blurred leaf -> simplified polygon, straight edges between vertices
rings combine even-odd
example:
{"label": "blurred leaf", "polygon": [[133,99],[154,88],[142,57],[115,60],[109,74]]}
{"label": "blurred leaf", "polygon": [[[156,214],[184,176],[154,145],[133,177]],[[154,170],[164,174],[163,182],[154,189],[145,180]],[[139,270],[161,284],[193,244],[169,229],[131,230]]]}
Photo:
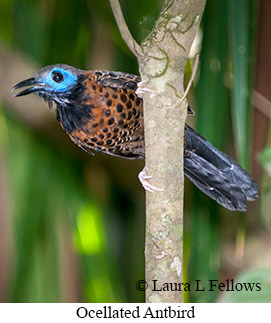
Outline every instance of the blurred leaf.
{"label": "blurred leaf", "polygon": [[261,191],[261,217],[266,229],[271,233],[271,218],[270,211],[271,189],[271,145],[268,145],[258,156],[263,168],[266,173],[262,180]]}
{"label": "blurred leaf", "polygon": [[[229,84],[231,85],[232,117],[234,141],[237,161],[247,170],[250,170],[251,143],[252,108],[251,101],[252,89],[253,89],[255,54],[256,42],[257,10],[257,1],[249,0],[242,0],[236,1],[232,0],[228,0],[228,9],[230,13],[228,16],[229,28],[229,34],[228,34],[230,50],[230,66],[233,76],[233,81]],[[236,262],[241,263],[244,251],[244,244],[246,233],[246,221],[244,215],[239,215],[239,226],[237,236],[236,249],[240,251],[236,257]]]}
{"label": "blurred leaf", "polygon": [[[223,0],[219,2],[212,0],[208,2],[204,14],[202,23],[203,25],[203,34],[200,69],[199,72],[199,79],[196,87],[197,109],[196,115],[197,121],[197,131],[219,149],[224,149],[226,146],[228,129],[230,120],[229,113],[229,94],[226,81],[227,77],[228,46],[226,41],[227,37],[227,15],[229,14],[227,10],[227,0]],[[212,28],[214,24],[217,28]],[[211,25],[209,22],[212,20]]]}
{"label": "blurred leaf", "polygon": [[250,270],[241,274],[241,275],[234,280],[235,291],[229,291],[223,292],[222,296],[219,301],[227,303],[271,303],[271,269],[256,269],[254,270]]}
{"label": "blurred leaf", "polygon": [[249,169],[250,163],[250,159],[251,145],[250,141],[251,135],[251,113],[252,109],[251,104],[251,97],[254,75],[253,76],[254,66],[254,57],[256,42],[255,35],[257,16],[257,1],[249,0],[241,0],[237,1],[233,0],[228,0],[229,10],[232,14],[228,15],[229,23],[229,33],[228,35],[231,52],[233,79],[233,86],[231,90],[232,98],[232,107],[233,127],[236,145],[237,159],[245,169]]}
{"label": "blurred leaf", "polygon": [[85,254],[96,254],[101,253],[104,247],[104,241],[105,237],[104,236],[103,227],[101,222],[101,212],[98,206],[93,204],[89,204],[84,207],[80,212],[77,218],[77,229],[74,235],[74,242],[77,248],[78,252]]}
{"label": "blurred leaf", "polygon": [[94,302],[111,302],[114,298],[115,302],[122,302],[122,299],[120,299],[116,298],[114,294],[112,289],[111,280],[107,277],[104,275],[103,271],[102,271],[100,276],[93,277],[94,279],[90,281],[89,282],[86,287],[86,291],[87,297],[88,300]]}
{"label": "blurred leaf", "polygon": [[[237,140],[238,158],[247,169],[249,162],[249,147],[251,118],[250,109],[250,93],[252,84],[255,40],[255,25],[257,17],[257,11],[251,9],[257,6],[250,1],[240,1],[226,0],[220,1],[208,0],[202,22],[203,34],[200,69],[198,82],[195,87],[197,106],[196,104],[197,131],[213,144],[217,148],[227,152],[226,148],[229,142],[231,123],[229,105],[230,94],[232,96],[234,105],[233,114],[235,139]],[[189,281],[200,279],[207,282],[211,279],[218,279],[220,274],[221,240],[221,226],[219,212],[229,213],[209,199],[196,189],[193,196],[194,203],[188,218],[191,223],[191,245],[189,271]],[[217,293],[207,291],[199,294],[190,292],[190,301],[210,302],[216,299]],[[232,83],[232,76],[228,71],[233,65],[234,83]],[[244,230],[237,235],[244,238]],[[237,216],[232,212],[230,216]]]}
{"label": "blurred leaf", "polygon": [[87,68],[87,56],[92,36],[96,28],[89,16],[89,10],[88,1],[84,0],[80,1],[68,0],[60,0],[56,1],[51,1],[46,4],[48,34],[43,39],[46,45],[42,57],[42,61],[44,65],[59,63],[67,63],[70,65],[76,66],[79,68]]}
{"label": "blurred leaf", "polygon": [[13,31],[13,26],[11,17],[13,17],[13,1],[11,0],[1,0],[0,5],[0,22],[1,20],[0,29],[0,39],[5,41],[10,42],[12,41]]}
{"label": "blurred leaf", "polygon": [[271,145],[268,145],[263,152],[259,155],[259,159],[263,167],[269,176],[271,177]]}
{"label": "blurred leaf", "polygon": [[19,0],[13,0],[13,13],[12,18],[14,18],[13,25],[13,44],[20,48],[31,57],[32,57],[37,61],[41,61],[46,45],[45,38],[46,40],[46,21],[45,12],[39,2],[34,0],[23,1]]}
{"label": "blurred leaf", "polygon": [[[212,0],[207,2],[202,22],[203,30],[202,50],[200,55],[201,59],[198,82],[195,87],[196,97],[196,127],[197,131],[218,148],[223,149],[225,147],[230,118],[229,117],[228,90],[225,83],[228,53],[227,42],[224,41],[227,37],[227,0],[219,1]],[[192,197],[193,203],[188,218],[191,223],[192,231],[190,232],[191,240],[191,246],[189,264],[189,281],[195,281],[197,278],[205,282],[219,277],[220,265],[220,252],[221,252],[219,208],[216,203],[194,188]],[[215,300],[217,295],[213,292],[206,291],[201,293],[190,291],[190,302],[211,302]]]}

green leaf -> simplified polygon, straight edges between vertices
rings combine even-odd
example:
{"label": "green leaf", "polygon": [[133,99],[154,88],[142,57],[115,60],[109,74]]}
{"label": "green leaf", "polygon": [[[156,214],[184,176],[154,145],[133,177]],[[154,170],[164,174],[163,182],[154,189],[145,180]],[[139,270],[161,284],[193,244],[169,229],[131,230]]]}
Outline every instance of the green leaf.
{"label": "green leaf", "polygon": [[269,176],[271,177],[271,145],[268,145],[261,153],[259,156],[259,159],[263,167]]}
{"label": "green leaf", "polygon": [[234,279],[234,283],[235,289],[239,289],[241,290],[229,291],[225,291],[220,299],[221,302],[230,303],[230,302],[235,303],[257,303],[266,302],[271,303],[271,269],[256,269],[254,270],[250,270],[243,273],[238,277]]}
{"label": "green leaf", "polygon": [[228,17],[229,21],[229,29],[230,59],[231,57],[230,65],[232,72],[233,79],[231,91],[232,96],[232,110],[233,130],[236,147],[237,159],[245,169],[249,169],[250,163],[250,159],[251,145],[250,141],[251,133],[251,113],[252,109],[251,104],[251,96],[253,84],[254,59],[255,47],[256,45],[255,34],[257,14],[257,1],[245,0],[241,0],[237,1],[233,0],[228,0],[229,13]]}

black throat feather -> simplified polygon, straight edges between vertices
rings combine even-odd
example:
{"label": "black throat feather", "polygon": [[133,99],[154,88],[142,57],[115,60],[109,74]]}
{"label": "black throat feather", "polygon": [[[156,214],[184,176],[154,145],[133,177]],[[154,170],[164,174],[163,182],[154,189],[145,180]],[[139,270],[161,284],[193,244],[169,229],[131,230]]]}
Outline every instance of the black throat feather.
{"label": "black throat feather", "polygon": [[76,129],[78,130],[83,129],[88,122],[91,118],[93,113],[91,107],[91,106],[84,104],[84,95],[85,87],[83,82],[85,78],[84,76],[79,76],[77,83],[72,89],[64,93],[57,93],[49,95],[45,93],[41,93],[40,96],[42,96],[44,100],[48,102],[50,108],[53,100],[56,104],[56,115],[57,119],[61,124],[66,132],[69,133]]}

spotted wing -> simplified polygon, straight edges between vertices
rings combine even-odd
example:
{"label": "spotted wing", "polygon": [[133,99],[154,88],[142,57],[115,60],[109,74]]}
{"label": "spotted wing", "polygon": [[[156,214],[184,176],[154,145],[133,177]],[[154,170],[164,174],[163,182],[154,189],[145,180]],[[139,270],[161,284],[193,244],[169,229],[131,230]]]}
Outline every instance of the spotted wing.
{"label": "spotted wing", "polygon": [[121,88],[129,90],[134,90],[134,92],[137,88],[137,84],[141,81],[140,77],[132,74],[122,72],[106,71],[95,71],[95,76],[96,74],[98,84],[102,86],[108,86],[114,88]]}
{"label": "spotted wing", "polygon": [[[86,148],[87,150],[92,149],[116,156],[132,159],[139,158],[144,158],[144,139],[143,116],[142,99],[137,96],[135,92],[140,78],[131,74],[119,72],[101,71],[89,71],[83,75],[81,82],[83,91],[80,97],[80,102],[76,101],[78,106],[89,115],[82,119],[79,125],[69,134],[72,139],[78,146]],[[72,113],[74,117],[75,110],[73,105]]]}

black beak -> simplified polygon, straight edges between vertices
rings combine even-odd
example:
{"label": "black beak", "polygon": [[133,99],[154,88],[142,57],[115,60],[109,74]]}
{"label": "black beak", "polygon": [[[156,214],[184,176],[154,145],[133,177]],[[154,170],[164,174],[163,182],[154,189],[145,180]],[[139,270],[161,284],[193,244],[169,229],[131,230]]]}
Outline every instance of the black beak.
{"label": "black beak", "polygon": [[30,87],[16,94],[15,97],[23,96],[28,94],[40,91],[44,91],[46,86],[47,85],[41,82],[35,81],[36,80],[32,77],[17,84],[10,90],[12,91],[24,87],[28,86]]}

